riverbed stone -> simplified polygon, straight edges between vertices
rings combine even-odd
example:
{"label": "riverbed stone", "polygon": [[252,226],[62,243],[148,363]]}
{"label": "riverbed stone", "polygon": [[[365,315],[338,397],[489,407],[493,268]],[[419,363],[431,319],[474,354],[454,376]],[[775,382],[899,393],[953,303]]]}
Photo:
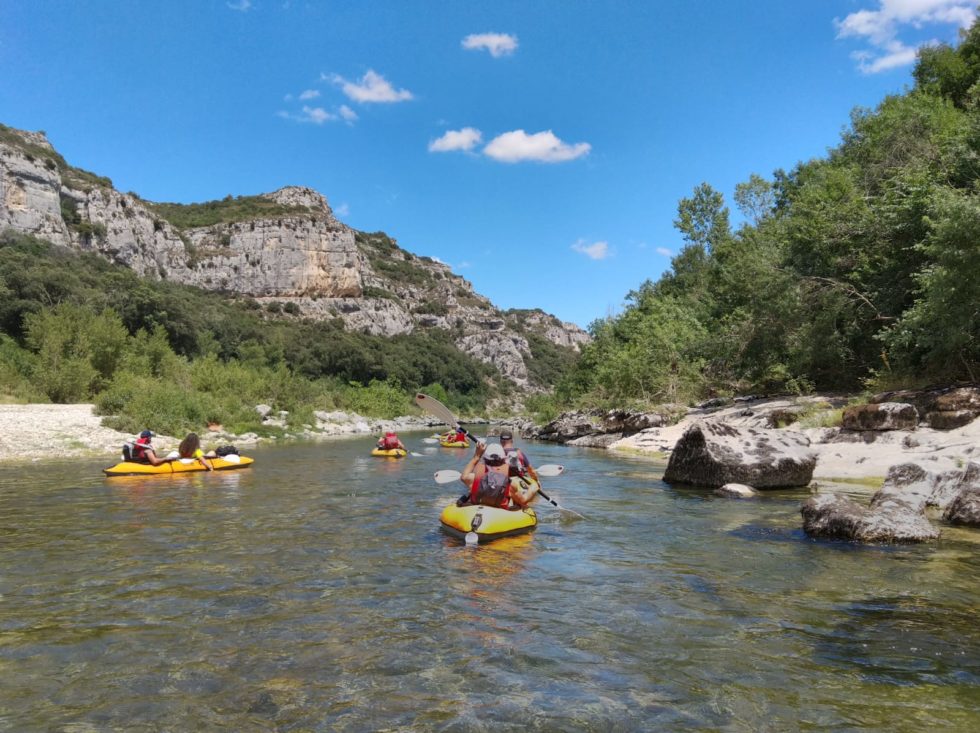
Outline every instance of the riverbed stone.
{"label": "riverbed stone", "polygon": [[753,498],[758,496],[758,492],[750,486],[744,484],[732,483],[727,483],[721,487],[714,489],[713,494],[721,497],[737,499]]}
{"label": "riverbed stone", "polygon": [[846,408],[843,413],[842,420],[842,426],[847,430],[866,431],[914,430],[919,420],[919,413],[913,405],[905,403],[891,402],[859,405]]}
{"label": "riverbed stone", "polygon": [[807,485],[812,478],[817,458],[816,452],[810,449],[810,441],[806,436],[794,432],[768,429],[738,428],[722,423],[698,422],[688,428],[677,443],[670,457],[664,478],[669,483],[680,483],[716,487],[731,483],[747,484],[758,489],[780,488]]}
{"label": "riverbed stone", "polygon": [[940,532],[926,517],[925,510],[933,495],[935,476],[917,465],[906,463],[889,468],[883,487],[873,495],[869,506],[865,507],[848,498],[834,494],[822,494],[805,501],[801,507],[804,531],[810,536],[843,539],[872,543],[916,543],[939,538]]}

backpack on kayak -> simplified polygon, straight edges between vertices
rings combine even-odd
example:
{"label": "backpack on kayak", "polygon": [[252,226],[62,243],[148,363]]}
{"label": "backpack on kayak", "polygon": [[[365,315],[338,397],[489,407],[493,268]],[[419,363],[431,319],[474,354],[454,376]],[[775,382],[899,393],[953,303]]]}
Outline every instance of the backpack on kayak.
{"label": "backpack on kayak", "polygon": [[134,461],[133,453],[134,445],[132,442],[128,441],[123,443],[122,450],[122,457],[123,461],[131,462]]}
{"label": "backpack on kayak", "polygon": [[487,471],[480,479],[473,496],[473,503],[497,507],[506,507],[508,503],[510,483],[509,478],[495,471]]}
{"label": "backpack on kayak", "polygon": [[224,457],[230,455],[239,455],[238,449],[233,445],[224,445],[216,448],[214,452],[216,457]]}

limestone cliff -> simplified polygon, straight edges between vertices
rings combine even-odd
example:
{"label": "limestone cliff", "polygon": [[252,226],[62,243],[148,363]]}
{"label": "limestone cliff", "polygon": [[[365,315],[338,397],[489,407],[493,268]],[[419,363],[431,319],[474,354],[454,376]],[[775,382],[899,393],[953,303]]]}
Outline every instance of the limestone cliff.
{"label": "limestone cliff", "polygon": [[311,319],[342,318],[346,328],[389,336],[422,328],[449,329],[459,349],[496,367],[501,374],[522,387],[535,387],[527,366],[534,357],[533,339],[540,338],[559,347],[577,351],[589,338],[583,330],[540,311],[502,312],[443,263],[407,252],[385,234],[358,232],[337,220],[324,196],[309,188],[288,187],[266,194],[191,205],[155,203],[115,190],[110,180],[69,165],[41,133],[24,132],[0,125],[0,230],[8,228],[45,239],[62,246],[94,251],[151,279],[166,279],[288,305],[287,312]]}

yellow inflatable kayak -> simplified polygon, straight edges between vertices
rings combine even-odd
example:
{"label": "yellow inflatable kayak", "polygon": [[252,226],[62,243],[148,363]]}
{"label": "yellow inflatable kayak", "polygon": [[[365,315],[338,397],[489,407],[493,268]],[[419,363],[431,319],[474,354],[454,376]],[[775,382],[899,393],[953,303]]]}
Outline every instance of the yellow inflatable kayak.
{"label": "yellow inflatable kayak", "polygon": [[[202,471],[207,470],[197,459],[173,459],[156,466],[143,463],[124,461],[103,470],[107,476],[121,476],[171,474]],[[249,457],[231,454],[223,457],[207,458],[215,470],[231,470],[249,467],[255,460]]]}
{"label": "yellow inflatable kayak", "polygon": [[440,440],[440,446],[447,448],[469,448],[471,444],[467,441],[454,441]]}
{"label": "yellow inflatable kayak", "polygon": [[407,456],[407,450],[397,448],[393,449],[386,449],[376,448],[371,451],[371,456],[398,458],[402,458]]}
{"label": "yellow inflatable kayak", "polygon": [[481,505],[471,505],[457,506],[454,501],[441,512],[440,520],[443,530],[455,537],[470,542],[466,535],[475,534],[477,542],[481,543],[504,537],[530,532],[537,526],[537,519],[534,510],[529,508],[510,510]]}

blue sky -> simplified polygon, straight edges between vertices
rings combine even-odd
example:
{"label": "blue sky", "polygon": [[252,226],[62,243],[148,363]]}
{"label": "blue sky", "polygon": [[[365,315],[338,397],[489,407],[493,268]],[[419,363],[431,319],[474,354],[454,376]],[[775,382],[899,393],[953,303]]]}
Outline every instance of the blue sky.
{"label": "blue sky", "polygon": [[822,155],[836,144],[854,106],[870,107],[909,86],[916,48],[925,42],[954,42],[975,15],[974,0],[619,0],[428,1],[176,0],[110,2],[106,0],[0,0],[0,123],[45,132],[70,163],[112,178],[117,188],[157,201],[197,202],[303,184],[323,192],[342,221],[358,229],[387,232],[409,251],[441,259],[502,308],[540,307],[580,326],[620,310],[627,292],[664,271],[683,242],[672,225],[678,201],[705,180],[730,199],[736,183]]}

